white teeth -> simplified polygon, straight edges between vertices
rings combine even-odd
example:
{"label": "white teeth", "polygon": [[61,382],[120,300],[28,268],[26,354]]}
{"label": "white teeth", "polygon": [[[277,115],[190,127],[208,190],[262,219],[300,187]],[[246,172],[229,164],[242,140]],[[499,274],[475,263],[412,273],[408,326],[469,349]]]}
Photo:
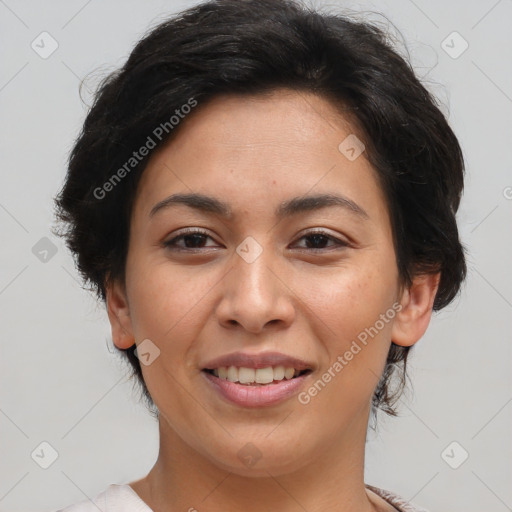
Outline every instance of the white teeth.
{"label": "white teeth", "polygon": [[234,366],[230,366],[227,371],[227,380],[228,380],[232,382],[238,382],[238,369],[235,367]]}
{"label": "white teeth", "polygon": [[276,380],[280,380],[284,379],[285,375],[285,370],[284,366],[276,366],[278,367],[274,367],[274,379]]}
{"label": "white teeth", "polygon": [[256,369],[255,374],[255,382],[258,383],[263,384],[267,384],[273,382],[274,378],[274,373],[272,367],[266,367],[268,368]]}
{"label": "white teeth", "polygon": [[284,375],[286,379],[292,379],[294,375],[295,371],[294,368],[286,368],[285,371],[285,375]]}
{"label": "white teeth", "polygon": [[255,382],[255,373],[256,373],[254,368],[249,368],[241,367],[238,371],[238,379],[240,383],[244,384],[251,383]]}
{"label": "white teeth", "polygon": [[213,374],[221,379],[224,379],[233,382],[239,382],[242,384],[269,384],[275,381],[280,381],[284,379],[288,380],[299,375],[300,371],[290,367],[281,366],[261,368],[258,369],[243,367],[228,366],[230,367],[220,367],[213,370]]}

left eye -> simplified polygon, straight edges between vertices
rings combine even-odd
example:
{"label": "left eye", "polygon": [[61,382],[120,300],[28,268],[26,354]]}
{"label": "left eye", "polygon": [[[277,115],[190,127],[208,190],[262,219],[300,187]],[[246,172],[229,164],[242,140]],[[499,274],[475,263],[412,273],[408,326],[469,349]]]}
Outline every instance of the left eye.
{"label": "left eye", "polygon": [[[174,248],[180,250],[189,250],[199,249],[205,247],[215,247],[213,246],[205,246],[204,244],[207,239],[213,240],[208,233],[196,230],[183,233],[164,243],[164,247]],[[335,247],[345,247],[349,245],[348,243],[338,239],[324,232],[312,232],[302,236],[297,240],[306,240],[306,246],[301,249],[320,250]],[[325,246],[330,242],[329,241],[334,243],[329,247]],[[178,245],[179,241],[183,241],[184,245]]]}
{"label": "left eye", "polygon": [[[323,232],[314,232],[303,235],[299,240],[310,240],[309,245],[307,242],[305,248],[315,250],[321,250],[325,248],[325,243],[331,241],[335,243],[330,247],[345,247],[349,245],[347,243]],[[322,247],[316,247],[320,245]]]}

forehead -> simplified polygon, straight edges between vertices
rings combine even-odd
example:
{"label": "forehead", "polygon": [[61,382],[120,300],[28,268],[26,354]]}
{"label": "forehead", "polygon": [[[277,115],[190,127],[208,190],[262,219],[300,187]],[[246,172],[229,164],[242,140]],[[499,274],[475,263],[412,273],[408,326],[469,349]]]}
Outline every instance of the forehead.
{"label": "forehead", "polygon": [[[295,154],[300,154],[300,150],[306,148],[308,152],[324,154],[327,145],[334,143],[337,150],[336,142],[340,135],[354,133],[354,128],[349,120],[350,109],[345,116],[334,105],[324,98],[310,93],[281,89],[256,96],[248,95],[221,95],[203,105],[199,105],[191,115],[186,118],[171,143],[176,151],[185,148],[190,150],[193,145],[200,146],[201,152],[208,151],[213,156],[234,156],[238,153],[244,153],[257,152],[261,158],[272,153],[273,149],[280,155],[287,154],[291,157]],[[295,158],[290,158],[291,163]]]}
{"label": "forehead", "polygon": [[259,208],[269,211],[269,203],[309,192],[330,193],[338,190],[346,196],[356,198],[364,189],[368,202],[383,200],[373,169],[363,154],[355,158],[343,151],[355,141],[363,143],[361,133],[357,134],[346,116],[326,99],[310,93],[279,90],[266,95],[250,96],[231,95],[217,97],[204,105],[200,105],[182,121],[174,137],[152,155],[139,184],[136,205],[139,215],[148,216],[156,203],[172,193],[199,192],[226,196],[239,209]]}

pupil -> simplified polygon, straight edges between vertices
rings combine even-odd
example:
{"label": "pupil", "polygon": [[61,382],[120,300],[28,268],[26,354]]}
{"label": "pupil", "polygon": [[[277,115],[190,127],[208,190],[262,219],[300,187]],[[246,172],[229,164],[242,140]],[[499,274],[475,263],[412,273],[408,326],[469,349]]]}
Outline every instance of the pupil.
{"label": "pupil", "polygon": [[194,234],[190,235],[186,235],[184,239],[185,243],[186,246],[190,248],[190,244],[186,243],[192,239],[193,239],[192,248],[196,248],[202,244],[200,243],[205,241],[204,240],[205,235],[197,234]]}
{"label": "pupil", "polygon": [[[325,235],[319,234],[312,234],[314,235],[310,235],[307,240],[314,240],[314,242],[313,244],[307,243],[308,248],[312,248],[309,246],[313,245],[317,245],[318,242],[320,242],[320,245],[326,245],[321,243],[326,241],[326,239]],[[317,248],[319,247],[314,247]]]}

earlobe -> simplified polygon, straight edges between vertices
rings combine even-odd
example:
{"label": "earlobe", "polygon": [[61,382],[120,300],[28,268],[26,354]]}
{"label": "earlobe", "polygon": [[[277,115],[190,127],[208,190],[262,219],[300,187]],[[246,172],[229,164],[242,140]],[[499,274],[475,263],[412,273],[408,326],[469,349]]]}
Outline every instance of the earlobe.
{"label": "earlobe", "polygon": [[105,285],[106,293],[107,311],[111,327],[113,343],[120,349],[126,349],[132,346],[135,342],[132,329],[129,305],[127,299],[125,288],[118,280],[110,281]]}
{"label": "earlobe", "polygon": [[437,274],[419,275],[414,278],[411,286],[403,291],[400,303],[402,307],[396,316],[393,326],[391,336],[392,341],[397,345],[404,346],[412,346],[423,336],[429,324],[432,314],[432,310],[440,279],[440,273]]}

